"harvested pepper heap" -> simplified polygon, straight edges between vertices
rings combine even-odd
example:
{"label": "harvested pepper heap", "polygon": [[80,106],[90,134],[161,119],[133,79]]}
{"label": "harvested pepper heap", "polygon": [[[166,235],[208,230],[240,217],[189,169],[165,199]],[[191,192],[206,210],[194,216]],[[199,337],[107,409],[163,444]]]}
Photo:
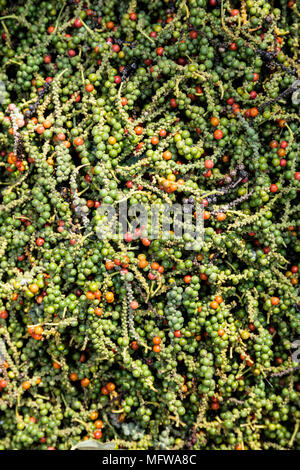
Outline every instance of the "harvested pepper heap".
{"label": "harvested pepper heap", "polygon": [[[299,62],[299,11],[295,1],[229,0],[130,1],[18,1],[0,0],[0,168],[1,174],[0,231],[0,449],[69,449],[87,438],[112,443],[118,448],[143,449],[300,449],[300,350],[300,322],[298,284],[299,221],[297,156],[299,137],[300,67]],[[104,204],[115,205],[126,200],[129,206],[178,203],[203,204],[204,242],[196,251],[189,249],[189,238],[150,239],[147,226],[122,238],[97,236],[97,229],[109,221],[98,210]]]}

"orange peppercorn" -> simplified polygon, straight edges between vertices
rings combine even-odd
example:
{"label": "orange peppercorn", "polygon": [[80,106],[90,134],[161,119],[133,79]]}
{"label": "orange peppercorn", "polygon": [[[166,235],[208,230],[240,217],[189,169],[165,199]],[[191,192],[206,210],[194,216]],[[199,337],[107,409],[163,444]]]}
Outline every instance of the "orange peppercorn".
{"label": "orange peppercorn", "polygon": [[213,133],[215,139],[218,140],[222,139],[224,134],[223,133],[220,129],[218,129],[214,131],[214,135]]}
{"label": "orange peppercorn", "polygon": [[[101,429],[103,426],[103,422],[102,420],[98,420],[94,422],[94,424],[96,428],[97,429]],[[98,416],[98,413],[97,414]]]}
{"label": "orange peppercorn", "polygon": [[154,270],[158,270],[159,266],[160,265],[156,262],[154,262],[151,264],[151,268]]}
{"label": "orange peppercorn", "polygon": [[217,214],[217,220],[220,221],[224,221],[226,218],[226,214],[221,212]]}
{"label": "orange peppercorn", "polygon": [[134,132],[138,135],[141,135],[143,132],[143,128],[140,126],[136,126],[134,130],[136,131]]}
{"label": "orange peppercorn", "polygon": [[155,336],[153,339],[153,343],[156,345],[160,344],[161,342],[161,338],[159,336]]}
{"label": "orange peppercorn", "polygon": [[22,386],[24,390],[28,390],[31,386],[30,382],[28,381],[26,381],[22,383]]}
{"label": "orange peppercorn", "polygon": [[213,309],[217,309],[219,306],[218,302],[214,301],[213,300],[210,304],[210,307]]}
{"label": "orange peppercorn", "polygon": [[87,378],[83,378],[81,381],[81,386],[84,387],[88,387],[89,383],[90,385],[90,380]]}
{"label": "orange peppercorn", "polygon": [[151,139],[152,146],[153,145],[157,145],[159,142],[159,140],[157,136],[153,136]]}
{"label": "orange peppercorn", "polygon": [[81,137],[76,137],[74,140],[74,144],[77,146],[79,146],[83,145],[84,141]]}
{"label": "orange peppercorn", "polygon": [[251,108],[250,111],[251,118],[252,117],[256,117],[259,113],[258,109],[254,107],[255,108]]}
{"label": "orange peppercorn", "polygon": [[88,92],[92,92],[94,90],[94,86],[91,84],[87,84],[85,87],[86,91]]}
{"label": "orange peppercorn", "polygon": [[220,122],[219,118],[215,117],[211,117],[210,120],[211,124],[215,127],[218,126],[219,122]]}
{"label": "orange peppercorn", "polygon": [[106,269],[109,270],[113,269],[114,267],[114,263],[111,261],[107,261],[105,265]]}
{"label": "orange peppercorn", "polygon": [[45,121],[44,119],[43,125],[45,129],[47,129],[51,127],[52,126],[52,122],[51,121],[46,119]]}
{"label": "orange peppercorn", "polygon": [[140,259],[138,264],[140,268],[144,269],[146,266],[147,268],[148,262],[144,259],[141,260]]}
{"label": "orange peppercorn", "polygon": [[86,292],[86,298],[89,300],[93,300],[95,297],[94,293],[90,291]]}
{"label": "orange peppercorn", "polygon": [[34,332],[36,335],[40,335],[42,334],[44,330],[43,330],[42,326],[37,326],[35,327],[34,328]]}
{"label": "orange peppercorn", "polygon": [[116,388],[114,383],[112,382],[108,382],[106,385],[106,387],[109,393],[110,392],[111,392],[115,390],[115,388]]}
{"label": "orange peppercorn", "polygon": [[94,311],[94,312],[97,316],[101,316],[103,313],[103,309],[99,307],[96,307]]}
{"label": "orange peppercorn", "polygon": [[163,155],[164,160],[170,160],[172,158],[172,154],[171,152],[167,150],[167,151],[164,152]]}
{"label": "orange peppercorn", "polygon": [[271,300],[272,305],[274,305],[274,306],[278,305],[280,301],[278,297],[272,297]]}

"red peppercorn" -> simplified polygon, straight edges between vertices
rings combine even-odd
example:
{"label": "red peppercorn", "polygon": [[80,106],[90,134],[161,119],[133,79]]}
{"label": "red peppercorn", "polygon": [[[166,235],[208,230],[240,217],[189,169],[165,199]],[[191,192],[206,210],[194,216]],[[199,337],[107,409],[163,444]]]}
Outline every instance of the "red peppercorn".
{"label": "red peppercorn", "polygon": [[100,430],[96,430],[95,432],[94,430],[94,435],[95,439],[100,439],[102,436],[102,431]]}
{"label": "red peppercorn", "polygon": [[43,58],[44,63],[48,64],[51,63],[52,59],[50,54],[49,54],[45,56],[44,59]]}
{"label": "red peppercorn", "polygon": [[82,27],[82,23],[80,19],[78,18],[74,21],[73,26],[77,28],[78,28]]}
{"label": "red peppercorn", "polygon": [[136,21],[137,19],[137,14],[135,12],[131,12],[129,16],[132,21]]}
{"label": "red peppercorn", "polygon": [[7,385],[7,381],[3,379],[1,379],[0,382],[0,388],[2,389],[6,387]]}
{"label": "red peppercorn", "polygon": [[2,319],[6,319],[8,316],[8,312],[6,310],[2,310],[0,313],[0,318]]}
{"label": "red peppercorn", "polygon": [[150,246],[151,242],[148,238],[143,238],[142,240],[142,244],[145,246]]}

